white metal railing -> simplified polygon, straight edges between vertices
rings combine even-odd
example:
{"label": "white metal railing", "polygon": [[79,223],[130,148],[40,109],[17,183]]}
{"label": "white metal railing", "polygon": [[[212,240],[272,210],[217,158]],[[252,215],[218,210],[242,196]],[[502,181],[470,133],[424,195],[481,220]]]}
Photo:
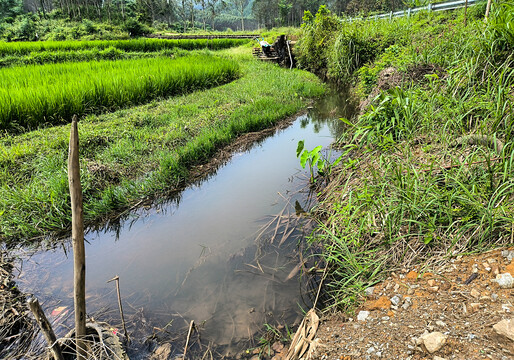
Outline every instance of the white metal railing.
{"label": "white metal railing", "polygon": [[[455,10],[453,9],[465,8],[466,0],[459,0],[457,1],[452,1],[443,3],[439,3],[433,4],[431,3],[426,6],[415,8],[411,8],[404,10],[393,12],[377,15],[371,16],[364,19],[391,19],[395,17],[409,16],[418,12],[427,10],[430,11]],[[468,7],[474,5],[481,0],[468,0]],[[342,20],[351,22],[357,20],[363,20],[363,18],[347,18]]]}

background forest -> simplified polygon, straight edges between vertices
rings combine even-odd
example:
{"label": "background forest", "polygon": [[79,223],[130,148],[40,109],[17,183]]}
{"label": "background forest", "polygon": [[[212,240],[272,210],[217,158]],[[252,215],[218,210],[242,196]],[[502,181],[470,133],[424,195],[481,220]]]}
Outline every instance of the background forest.
{"label": "background forest", "polygon": [[249,31],[260,28],[269,28],[283,26],[297,26],[301,24],[304,11],[308,10],[315,14],[320,5],[325,4],[336,15],[353,15],[359,13],[383,12],[422,4],[417,0],[331,0],[327,1],[317,0],[0,0],[0,39],[11,41],[58,40],[73,39],[108,39],[123,38],[131,36],[136,37],[152,31],[167,31],[184,32],[214,30]]}

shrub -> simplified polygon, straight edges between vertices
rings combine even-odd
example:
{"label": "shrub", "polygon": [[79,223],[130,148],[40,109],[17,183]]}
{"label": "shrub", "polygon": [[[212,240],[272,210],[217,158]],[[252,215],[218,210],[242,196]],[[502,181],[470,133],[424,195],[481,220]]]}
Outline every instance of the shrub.
{"label": "shrub", "polygon": [[82,27],[85,33],[90,35],[95,34],[98,30],[95,25],[92,21],[88,19],[84,19],[82,22]]}
{"label": "shrub", "polygon": [[124,29],[128,32],[131,37],[138,37],[142,36],[146,33],[148,32],[148,28],[143,24],[134,19],[130,19],[126,21],[124,25]]}
{"label": "shrub", "polygon": [[329,11],[327,7],[323,5],[319,9],[315,17],[309,11],[305,11],[303,19],[302,30],[302,35],[298,45],[299,51],[298,62],[300,66],[324,77],[326,76],[330,49],[333,43],[336,31],[340,25],[339,20]]}

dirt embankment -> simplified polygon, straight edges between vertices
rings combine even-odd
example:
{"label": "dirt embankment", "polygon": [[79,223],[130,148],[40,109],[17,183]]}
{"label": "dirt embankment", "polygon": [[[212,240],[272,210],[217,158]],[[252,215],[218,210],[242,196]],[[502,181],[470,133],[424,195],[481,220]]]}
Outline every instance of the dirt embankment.
{"label": "dirt embankment", "polygon": [[500,359],[505,360],[514,358],[514,280],[514,248],[492,251],[477,255],[461,257],[445,261],[430,269],[405,269],[393,274],[383,282],[367,290],[367,298],[353,316],[337,315],[326,318],[319,327],[316,359],[435,359]]}
{"label": "dirt embankment", "polygon": [[[381,359],[437,360],[462,359],[514,359],[514,248],[504,248],[480,254],[450,258],[431,259],[427,267],[410,265],[390,274],[387,279],[373,287],[366,289],[366,296],[359,308],[352,314],[333,313],[322,317],[316,337],[310,346],[314,353],[310,358],[325,360]],[[380,92],[412,82],[419,83],[427,80],[425,75],[434,74],[445,76],[440,68],[428,65],[412,69],[408,76],[392,68],[384,69],[379,75],[377,86],[360,107],[362,113]]]}

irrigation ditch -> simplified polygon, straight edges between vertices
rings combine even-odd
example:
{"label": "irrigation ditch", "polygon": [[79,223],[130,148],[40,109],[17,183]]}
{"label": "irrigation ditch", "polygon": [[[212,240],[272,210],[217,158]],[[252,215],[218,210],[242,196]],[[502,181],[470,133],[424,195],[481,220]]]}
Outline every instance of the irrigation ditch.
{"label": "irrigation ditch", "polygon": [[[351,116],[353,109],[345,92],[333,91],[317,102],[305,113],[284,121],[275,128],[243,136],[238,142],[220,152],[211,162],[195,169],[195,183],[174,197],[157,201],[123,214],[101,228],[90,229],[86,233],[86,265],[88,317],[111,324],[112,333],[123,334],[117,302],[116,288],[107,280],[119,275],[127,331],[132,341],[126,346],[130,359],[145,359],[151,356],[183,356],[187,350],[187,358],[229,358],[253,355],[246,349],[254,349],[292,331],[312,304],[319,280],[316,275],[306,276],[316,263],[306,250],[305,236],[311,233],[315,225],[305,212],[317,201],[309,185],[309,174],[301,168],[295,155],[298,142],[304,139],[306,148],[329,147],[344,125],[338,118]],[[22,292],[33,294],[40,300],[58,336],[64,336],[73,326],[73,265],[70,239],[65,239],[34,251],[22,248],[16,250],[16,284]],[[21,352],[28,358],[37,358],[44,350],[44,339],[31,327],[31,342],[18,343],[15,338],[0,351],[11,356]]]}

